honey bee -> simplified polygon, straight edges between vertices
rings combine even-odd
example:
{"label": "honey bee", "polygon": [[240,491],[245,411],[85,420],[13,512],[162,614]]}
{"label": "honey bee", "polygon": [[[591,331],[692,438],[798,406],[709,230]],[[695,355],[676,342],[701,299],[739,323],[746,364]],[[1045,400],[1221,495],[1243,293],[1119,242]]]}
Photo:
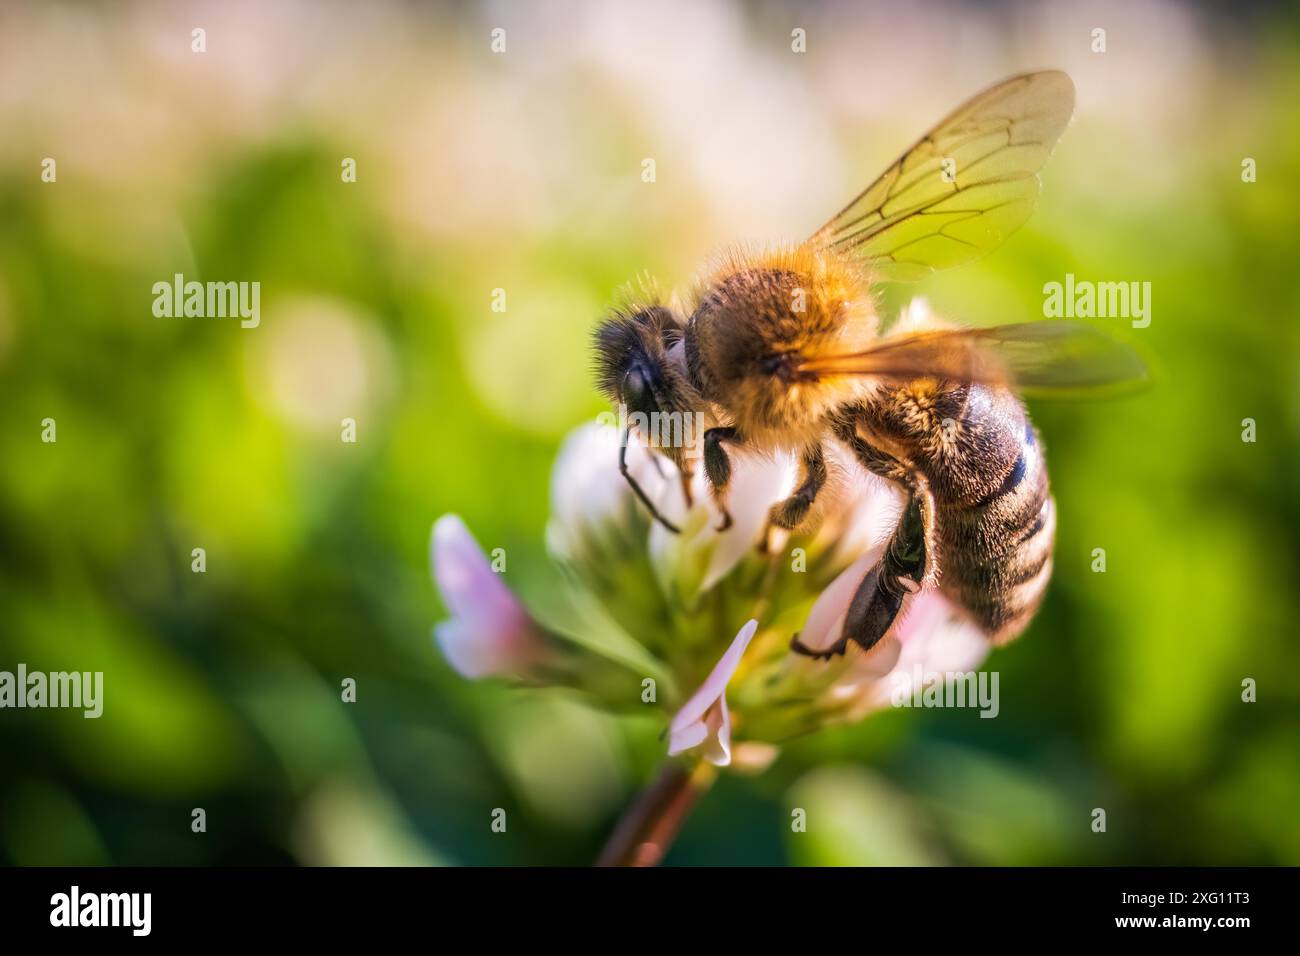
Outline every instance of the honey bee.
{"label": "honey bee", "polygon": [[[1072,115],[1075,88],[1063,71],[1017,74],[974,96],[935,126],[847,206],[802,244],[769,252],[732,254],[706,277],[688,315],[658,302],[615,312],[598,327],[595,343],[600,384],[610,399],[645,415],[674,411],[705,416],[702,465],[726,528],[726,491],[731,472],[728,449],[790,452],[801,462],[793,494],[770,510],[769,528],[795,530],[806,522],[828,478],[826,443],[841,442],[864,468],[904,489],[906,504],[880,562],[865,575],[852,600],[840,639],[831,648],[809,648],[793,637],[794,651],[823,658],[844,653],[850,640],[869,650],[889,631],[909,592],[938,586],[999,644],[1021,633],[1036,611],[1050,579],[1056,516],[1040,439],[1017,392],[1088,392],[1141,381],[1146,369],[1134,351],[1083,324],[1043,320],[985,328],[911,327],[882,334],[871,290],[879,282],[912,280],[980,256],[998,245],[1030,216],[1040,189],[1038,174]],[[619,467],[656,520],[675,531],[627,472],[625,432]],[[659,449],[686,471],[693,465],[680,448]]]}

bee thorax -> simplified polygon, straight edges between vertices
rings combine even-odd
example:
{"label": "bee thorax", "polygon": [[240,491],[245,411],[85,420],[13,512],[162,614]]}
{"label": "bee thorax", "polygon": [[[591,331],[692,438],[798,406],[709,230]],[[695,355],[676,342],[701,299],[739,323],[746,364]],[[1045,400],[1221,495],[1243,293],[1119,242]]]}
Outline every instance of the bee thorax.
{"label": "bee thorax", "polygon": [[876,322],[859,275],[831,253],[802,247],[752,259],[733,258],[705,283],[689,323],[685,349],[689,373],[706,398],[730,416],[748,440],[771,444],[793,445],[814,436],[826,414],[862,389],[861,382],[826,379],[801,371],[801,364],[810,359],[863,347],[875,338]]}

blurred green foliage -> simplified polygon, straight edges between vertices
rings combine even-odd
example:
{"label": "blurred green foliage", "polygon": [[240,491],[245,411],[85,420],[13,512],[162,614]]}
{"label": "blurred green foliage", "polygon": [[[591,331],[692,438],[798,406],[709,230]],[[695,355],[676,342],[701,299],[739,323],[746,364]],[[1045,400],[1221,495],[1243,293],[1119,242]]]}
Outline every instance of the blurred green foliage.
{"label": "blurred green foliage", "polygon": [[[550,462],[562,434],[602,408],[589,382],[586,335],[621,283],[647,266],[682,286],[697,253],[727,240],[661,154],[662,189],[649,201],[631,191],[655,132],[634,101],[578,72],[544,87],[565,97],[549,136],[448,169],[433,135],[415,155],[280,104],[241,125],[217,109],[150,131],[152,94],[176,106],[164,65],[147,60],[134,99],[113,105],[95,70],[126,71],[131,32],[101,22],[100,55],[78,81],[99,123],[61,130],[58,96],[35,112],[0,103],[10,136],[0,158],[0,668],[103,670],[106,713],[97,722],[70,711],[0,711],[0,861],[18,864],[300,862],[586,863],[662,753],[659,720],[614,722],[570,698],[467,683],[447,668],[429,639],[441,611],[427,573],[428,528],[441,512],[461,513],[485,546],[506,548],[512,586],[541,602],[554,583],[543,552]],[[1300,693],[1296,640],[1300,608],[1300,289],[1295,280],[1300,62],[1293,23],[1198,25],[1234,32],[1238,61],[1184,63],[1170,117],[1116,121],[1126,87],[1099,84],[1050,165],[1040,214],[998,254],[924,286],[939,313],[981,324],[1041,315],[1043,283],[1064,277],[1152,282],[1151,328],[1111,327],[1153,359],[1161,381],[1137,399],[1038,406],[1060,510],[1055,585],[1032,630],[986,665],[1001,672],[1001,716],[981,721],[975,711],[897,711],[793,745],[765,776],[724,778],[689,821],[670,863],[1300,863]],[[448,101],[508,85],[484,60],[479,25],[463,10],[457,32],[418,18],[372,23],[370,55],[392,44],[394,89],[446,86]],[[522,228],[497,206],[475,229],[442,229],[438,198],[493,196],[501,172],[539,163],[538,148],[562,151],[573,184]],[[245,331],[234,319],[154,319],[150,286],[180,271],[188,278],[262,282],[262,326]],[[874,173],[893,147],[861,143],[863,120],[831,111],[845,168]],[[755,45],[785,22],[778,7],[708,20],[732,44]],[[84,9],[52,7],[6,21],[51,48]],[[888,110],[889,144],[929,122],[900,95]],[[1157,29],[1136,59],[1116,60],[1135,83],[1162,70]],[[156,151],[141,167],[121,157],[135,122]],[[414,212],[403,163],[440,190]],[[39,180],[50,141],[61,146],[57,184]],[[972,92],[937,76],[925,102]],[[340,184],[340,156],[359,155],[359,182]],[[214,24],[214,41],[234,46],[238,18]],[[1012,67],[990,54],[978,63],[990,80]],[[790,832],[791,807],[808,810],[809,833]],[[1258,183],[1240,181],[1242,156],[1258,159]],[[358,442],[340,442],[340,418],[356,418]],[[506,836],[488,829],[495,807],[510,814]],[[208,833],[190,833],[193,807],[207,809]],[[1092,808],[1107,808],[1107,834],[1090,832]],[[465,124],[493,123],[494,95]],[[1242,704],[1242,679],[1258,681],[1258,704]],[[507,313],[489,309],[495,287],[509,290]],[[345,677],[358,681],[357,703],[340,702]],[[1093,548],[1106,549],[1107,573],[1091,572]],[[57,443],[41,442],[43,419],[57,420]],[[1242,419],[1257,421],[1258,441],[1241,441]],[[190,572],[196,547],[206,549],[207,573]],[[743,88],[746,76],[696,73]],[[380,109],[360,96],[338,112]],[[819,79],[799,94],[818,109]],[[913,290],[888,290],[893,307]]]}

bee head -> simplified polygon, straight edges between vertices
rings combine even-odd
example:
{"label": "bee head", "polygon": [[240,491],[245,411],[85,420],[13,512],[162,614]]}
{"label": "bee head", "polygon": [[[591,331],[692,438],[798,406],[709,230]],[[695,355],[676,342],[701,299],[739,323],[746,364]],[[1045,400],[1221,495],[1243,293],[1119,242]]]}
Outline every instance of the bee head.
{"label": "bee head", "polygon": [[594,344],[598,385],[612,403],[625,405],[628,410],[648,415],[676,404],[676,384],[669,368],[668,352],[682,337],[682,324],[670,310],[662,306],[652,306],[637,309],[616,311],[597,328]]}
{"label": "bee head", "polygon": [[593,338],[598,384],[609,400],[620,406],[618,420],[621,433],[619,467],[623,476],[653,518],[674,534],[681,530],[660,512],[657,505],[638,483],[627,465],[627,448],[634,433],[649,447],[668,458],[685,477],[691,475],[707,424],[700,395],[686,371],[685,346],[686,331],[683,320],[667,307],[655,305],[616,310],[599,325]]}
{"label": "bee head", "polygon": [[713,421],[708,404],[702,398],[687,370],[686,345],[687,330],[682,319],[668,307],[656,305],[614,311],[595,332],[594,346],[598,384],[609,400],[619,407],[619,427],[625,429],[624,444],[634,432],[644,443],[670,459],[678,467],[689,473],[702,448],[702,436]]}

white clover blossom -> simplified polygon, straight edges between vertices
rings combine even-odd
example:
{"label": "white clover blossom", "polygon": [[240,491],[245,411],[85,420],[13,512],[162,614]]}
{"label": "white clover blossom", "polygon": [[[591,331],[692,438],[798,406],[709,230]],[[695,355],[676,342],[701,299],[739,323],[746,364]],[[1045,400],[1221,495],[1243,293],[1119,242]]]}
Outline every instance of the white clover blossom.
{"label": "white clover blossom", "polygon": [[[770,508],[789,494],[797,477],[790,457],[735,454],[728,503],[734,522],[726,531],[700,472],[685,485],[673,464],[636,443],[628,448],[628,470],[680,534],[653,522],[618,471],[619,431],[593,423],[576,429],[564,443],[553,472],[548,548],[570,584],[574,608],[596,608],[594,616],[577,613],[568,629],[593,631],[566,644],[534,621],[474,547],[475,558],[458,538],[469,536],[458,523],[442,549],[435,534],[434,571],[453,619],[438,626],[439,642],[453,665],[468,677],[546,673],[550,682],[597,691],[601,702],[618,710],[644,713],[643,680],[650,672],[663,678],[654,706],[664,707],[669,755],[690,753],[713,764],[755,769],[773,758],[776,744],[828,726],[854,721],[888,704],[916,674],[964,672],[979,666],[991,648],[987,636],[937,590],[926,588],[908,597],[893,628],[874,648],[821,661],[789,651],[794,633],[810,648],[830,647],[840,637],[853,594],[867,570],[880,560],[903,505],[902,493],[832,448],[832,478],[809,530],[776,533],[767,551],[759,548]],[[470,564],[472,586],[457,587],[457,570],[445,562]],[[480,596],[481,605],[464,598],[468,591]]]}

